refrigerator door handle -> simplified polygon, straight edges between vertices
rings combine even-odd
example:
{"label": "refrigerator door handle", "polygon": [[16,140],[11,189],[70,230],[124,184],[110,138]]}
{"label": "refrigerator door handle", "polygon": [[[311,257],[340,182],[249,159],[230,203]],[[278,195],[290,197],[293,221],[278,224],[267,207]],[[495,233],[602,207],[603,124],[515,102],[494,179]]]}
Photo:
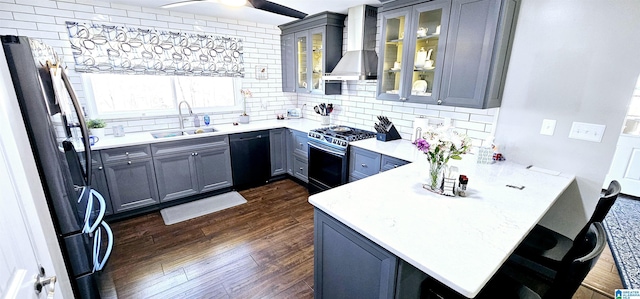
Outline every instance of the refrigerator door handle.
{"label": "refrigerator door handle", "polygon": [[92,161],[91,158],[91,149],[90,145],[89,134],[84,117],[82,108],[80,104],[74,91],[70,81],[66,73],[62,67],[57,70],[61,72],[61,76],[71,100],[80,125],[80,129],[82,133],[85,157],[85,169],[86,167],[85,176],[86,186],[90,186],[92,177],[91,172]]}
{"label": "refrigerator door handle", "polygon": [[[85,212],[85,219],[82,233],[91,233],[95,231],[102,221],[106,212],[106,203],[102,195],[96,190],[90,189],[87,205],[87,209]],[[90,223],[90,217],[93,210],[93,199],[96,198],[100,204],[100,210],[98,216],[92,225]]]}
{"label": "refrigerator door handle", "polygon": [[[113,249],[113,231],[111,231],[111,227],[105,222],[103,221],[99,224],[101,224],[107,234],[107,248],[104,253],[101,261],[100,258],[100,249],[102,246],[102,238],[101,234],[102,230],[99,230],[94,239],[94,248],[95,256],[94,260],[93,271],[101,271],[109,258]],[[99,239],[97,248],[95,239]]]}

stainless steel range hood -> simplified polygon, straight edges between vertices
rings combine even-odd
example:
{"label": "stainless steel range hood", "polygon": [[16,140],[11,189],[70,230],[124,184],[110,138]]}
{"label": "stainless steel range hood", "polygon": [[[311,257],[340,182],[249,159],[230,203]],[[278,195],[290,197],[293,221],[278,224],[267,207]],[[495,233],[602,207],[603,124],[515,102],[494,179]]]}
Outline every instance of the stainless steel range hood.
{"label": "stainless steel range hood", "polygon": [[363,5],[353,7],[348,9],[347,31],[347,51],[330,74],[326,74],[321,78],[325,80],[368,80],[377,78],[377,69],[378,57],[375,51],[376,42],[377,18],[377,7]]}

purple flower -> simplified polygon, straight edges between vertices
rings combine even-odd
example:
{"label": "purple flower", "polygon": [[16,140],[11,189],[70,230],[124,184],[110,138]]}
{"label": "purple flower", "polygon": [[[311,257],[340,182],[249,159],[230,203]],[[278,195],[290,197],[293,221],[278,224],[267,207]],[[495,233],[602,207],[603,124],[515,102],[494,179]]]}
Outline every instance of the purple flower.
{"label": "purple flower", "polygon": [[416,139],[413,143],[419,150],[425,153],[427,153],[428,152],[430,148],[430,144],[424,139],[422,138]]}

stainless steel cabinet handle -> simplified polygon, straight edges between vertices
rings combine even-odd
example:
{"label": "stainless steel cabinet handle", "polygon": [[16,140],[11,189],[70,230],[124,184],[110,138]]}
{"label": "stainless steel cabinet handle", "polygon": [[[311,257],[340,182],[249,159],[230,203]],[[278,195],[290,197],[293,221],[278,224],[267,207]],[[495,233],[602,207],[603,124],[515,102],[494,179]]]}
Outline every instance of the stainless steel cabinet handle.
{"label": "stainless steel cabinet handle", "polygon": [[198,156],[198,153],[196,151],[195,156]]}
{"label": "stainless steel cabinet handle", "polygon": [[395,168],[400,167],[396,164],[394,164],[393,167]]}
{"label": "stainless steel cabinet handle", "polygon": [[360,165],[364,168],[368,167],[367,166],[367,165],[363,163]]}
{"label": "stainless steel cabinet handle", "polygon": [[192,151],[191,156],[195,156],[195,152],[194,154]]}
{"label": "stainless steel cabinet handle", "polygon": [[133,163],[130,161],[128,161],[127,164],[130,165]]}
{"label": "stainless steel cabinet handle", "polygon": [[403,97],[398,100],[402,101],[406,101],[408,99],[404,97]]}
{"label": "stainless steel cabinet handle", "polygon": [[437,103],[439,105],[443,104],[442,103],[442,100],[438,100]]}
{"label": "stainless steel cabinet handle", "polygon": [[97,170],[103,170],[103,167],[101,166],[97,168],[99,169]]}
{"label": "stainless steel cabinet handle", "polygon": [[304,169],[301,167],[298,169],[301,171]]}
{"label": "stainless steel cabinet handle", "polygon": [[129,156],[129,152],[125,152],[125,155],[128,156]]}

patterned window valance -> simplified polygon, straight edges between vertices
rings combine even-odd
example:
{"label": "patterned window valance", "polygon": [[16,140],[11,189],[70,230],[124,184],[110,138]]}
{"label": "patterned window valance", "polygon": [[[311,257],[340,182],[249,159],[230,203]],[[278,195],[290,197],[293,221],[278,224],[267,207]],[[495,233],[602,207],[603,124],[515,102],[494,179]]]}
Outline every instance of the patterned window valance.
{"label": "patterned window valance", "polygon": [[244,77],[243,47],[241,39],[207,35],[160,31],[128,27],[66,22],[76,66],[75,70],[79,72],[169,75],[219,76],[232,77]]}

